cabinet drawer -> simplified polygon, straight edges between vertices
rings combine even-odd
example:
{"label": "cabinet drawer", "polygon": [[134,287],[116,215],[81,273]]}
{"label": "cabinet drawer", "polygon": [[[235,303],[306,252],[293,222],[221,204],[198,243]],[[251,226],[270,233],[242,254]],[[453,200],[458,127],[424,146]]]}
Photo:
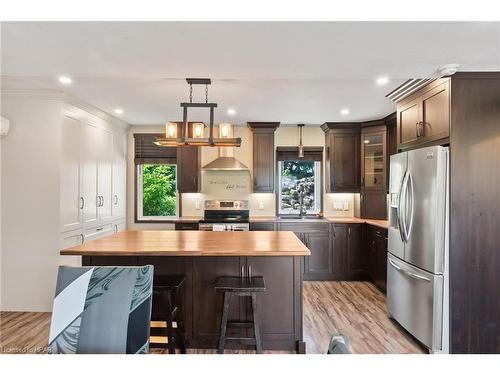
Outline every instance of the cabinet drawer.
{"label": "cabinet drawer", "polygon": [[272,222],[253,222],[255,223],[250,223],[250,231],[274,231],[275,229],[275,224]]}
{"label": "cabinet drawer", "polygon": [[328,233],[330,224],[328,223],[314,223],[302,222],[298,223],[296,222],[291,223],[279,223],[279,231],[290,231],[304,233],[324,232]]}
{"label": "cabinet drawer", "polygon": [[111,235],[115,233],[114,225],[111,223],[100,226],[89,229],[87,229],[84,233],[84,242],[86,243],[90,241],[106,237]]}
{"label": "cabinet drawer", "polygon": [[199,230],[199,223],[194,223],[180,222],[176,222],[175,225],[175,230]]}

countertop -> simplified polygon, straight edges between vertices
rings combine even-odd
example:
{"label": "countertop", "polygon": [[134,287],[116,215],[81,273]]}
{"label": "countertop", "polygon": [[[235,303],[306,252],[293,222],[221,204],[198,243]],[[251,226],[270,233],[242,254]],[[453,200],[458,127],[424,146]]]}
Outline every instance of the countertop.
{"label": "countertop", "polygon": [[326,217],[323,219],[284,219],[277,217],[273,216],[250,217],[250,222],[301,222],[305,223],[314,222],[327,222],[343,224],[364,224],[364,223],[386,229],[388,228],[388,220],[384,220],[366,219],[354,217]]}
{"label": "countertop", "polygon": [[271,231],[225,232],[197,231],[126,231],[63,250],[59,254],[64,255],[99,256],[305,256],[310,255],[310,251],[298,238],[292,231]]}

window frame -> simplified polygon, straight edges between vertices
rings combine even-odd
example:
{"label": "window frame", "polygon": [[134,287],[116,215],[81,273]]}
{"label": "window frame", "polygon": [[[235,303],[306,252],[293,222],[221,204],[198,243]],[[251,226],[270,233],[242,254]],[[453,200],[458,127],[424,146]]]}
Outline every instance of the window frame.
{"label": "window frame", "polygon": [[[174,163],[141,163],[135,165],[134,192],[135,190],[135,223],[172,223],[180,217],[181,210],[180,195],[177,188],[178,176],[178,166]],[[170,165],[175,167],[176,173],[175,187],[176,205],[176,211],[175,216],[143,216],[143,190],[142,167],[144,165]]]}
{"label": "window frame", "polygon": [[[282,168],[282,163],[285,161],[294,161],[298,162],[303,161],[311,161],[309,160],[304,160],[297,157],[296,159],[280,160],[276,160],[276,185],[278,189],[277,193],[276,202],[276,215],[281,217],[292,216],[296,216],[300,214],[298,210],[296,211],[285,213],[281,211],[281,202],[282,192],[281,188]],[[315,182],[315,197],[318,198],[319,204],[318,211],[312,212],[307,212],[305,216],[316,216],[323,212],[323,160],[315,160],[315,174],[314,172]],[[317,177],[320,181],[316,181]]]}

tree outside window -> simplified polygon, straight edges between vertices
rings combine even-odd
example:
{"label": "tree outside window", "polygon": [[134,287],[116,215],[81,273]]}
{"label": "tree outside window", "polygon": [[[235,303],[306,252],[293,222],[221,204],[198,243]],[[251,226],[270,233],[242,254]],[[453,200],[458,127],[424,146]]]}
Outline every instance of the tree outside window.
{"label": "tree outside window", "polygon": [[177,199],[176,176],[176,165],[160,164],[144,164],[139,166],[138,171],[138,200],[140,200],[138,207],[138,217],[150,220],[160,219],[167,217],[175,217],[177,214]]}

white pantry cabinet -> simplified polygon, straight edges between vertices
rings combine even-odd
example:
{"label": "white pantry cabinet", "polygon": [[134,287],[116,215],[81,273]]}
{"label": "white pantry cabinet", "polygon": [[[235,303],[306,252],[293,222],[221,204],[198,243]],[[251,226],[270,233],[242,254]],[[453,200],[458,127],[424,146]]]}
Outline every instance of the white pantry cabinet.
{"label": "white pantry cabinet", "polygon": [[80,234],[86,234],[88,229],[103,227],[104,224],[109,224],[110,231],[102,231],[110,234],[114,233],[114,222],[125,220],[126,178],[126,146],[127,138],[126,131],[120,128],[77,108],[70,107],[64,110],[62,122],[61,139],[61,197],[60,204],[62,233],[78,230]]}

